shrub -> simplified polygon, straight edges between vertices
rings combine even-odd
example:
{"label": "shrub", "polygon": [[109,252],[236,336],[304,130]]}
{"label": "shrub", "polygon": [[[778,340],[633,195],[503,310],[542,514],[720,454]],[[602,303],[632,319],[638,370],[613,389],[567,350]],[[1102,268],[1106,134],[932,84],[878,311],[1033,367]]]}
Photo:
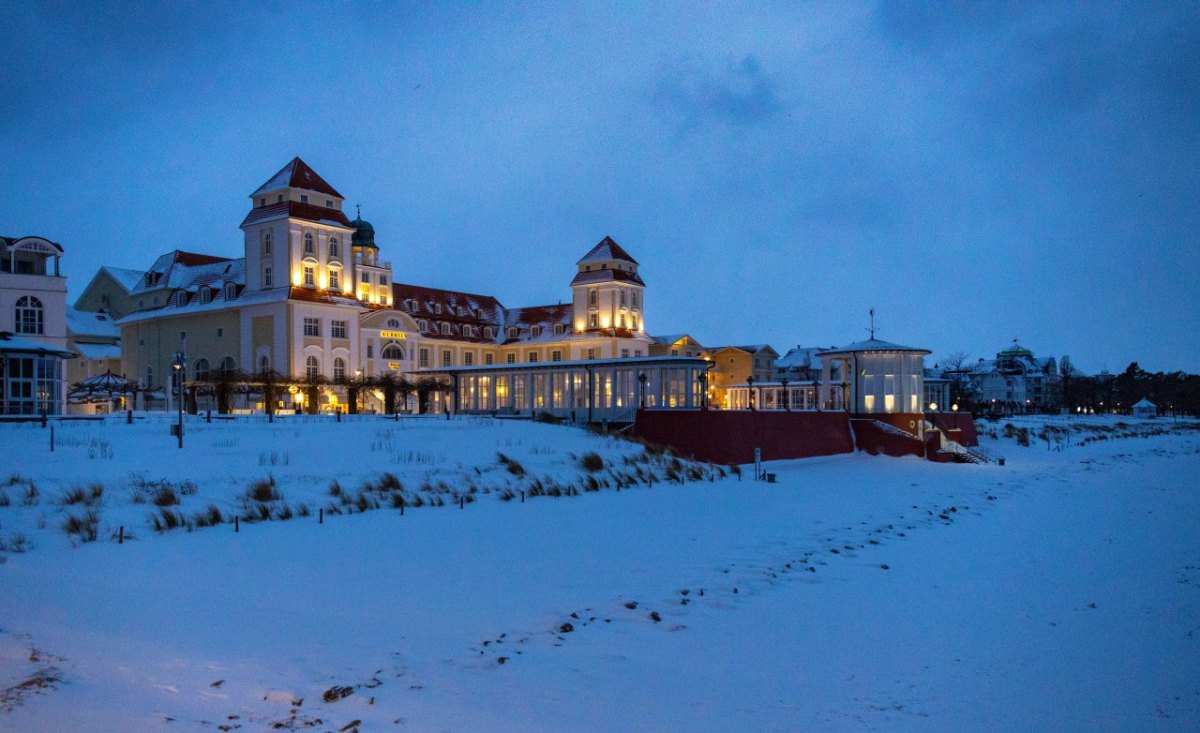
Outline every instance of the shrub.
{"label": "shrub", "polygon": [[33,506],[37,504],[39,500],[39,492],[35,484],[31,481],[30,481],[26,490],[22,494],[22,501],[25,506]]}
{"label": "shrub", "polygon": [[377,485],[379,492],[392,491],[398,491],[403,489],[402,484],[396,475],[390,472],[384,472],[379,478]]}
{"label": "shrub", "polygon": [[211,503],[205,510],[193,516],[193,524],[198,527],[213,526],[220,524],[225,520],[219,508]]}
{"label": "shrub", "polygon": [[580,461],[581,467],[590,472],[595,472],[603,470],[605,464],[603,458],[598,454],[594,452],[589,452],[580,457]]}
{"label": "shrub", "polygon": [[88,542],[95,541],[97,537],[99,517],[95,511],[89,511],[79,516],[69,514],[61,527],[67,534],[76,536],[80,542]]}
{"label": "shrub", "polygon": [[160,507],[178,505],[180,501],[173,487],[169,484],[165,484],[153,493],[152,498],[153,504]]}
{"label": "shrub", "polygon": [[509,473],[515,476],[520,477],[525,475],[526,471],[520,463],[502,453],[497,453],[498,461],[505,466]]}
{"label": "shrub", "polygon": [[163,507],[156,513],[152,512],[149,516],[148,520],[151,527],[157,532],[162,532],[187,526],[190,530],[191,526],[179,511]]}
{"label": "shrub", "polygon": [[248,499],[261,503],[265,502],[276,501],[282,498],[281,494],[276,490],[276,483],[273,475],[268,474],[267,478],[257,480],[252,483],[247,491],[246,495]]}
{"label": "shrub", "polygon": [[6,507],[10,506],[11,502],[9,497],[6,492],[0,491],[0,507]]}
{"label": "shrub", "polygon": [[19,532],[15,532],[6,537],[0,536],[0,552],[8,552],[16,554],[23,553],[32,547],[32,543],[24,533]]}
{"label": "shrub", "polygon": [[337,497],[342,496],[343,490],[339,482],[335,478],[330,485],[329,492],[330,496]]}
{"label": "shrub", "polygon": [[87,500],[87,494],[82,487],[76,487],[63,493],[58,499],[58,503],[65,506],[85,503]]}

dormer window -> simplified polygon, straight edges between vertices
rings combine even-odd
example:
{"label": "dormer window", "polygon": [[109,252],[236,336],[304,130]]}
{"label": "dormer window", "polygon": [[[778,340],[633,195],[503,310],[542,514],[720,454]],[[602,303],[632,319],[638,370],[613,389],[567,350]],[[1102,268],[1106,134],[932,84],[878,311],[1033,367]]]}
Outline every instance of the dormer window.
{"label": "dormer window", "polygon": [[515,339],[519,338],[519,334],[520,332],[519,328],[515,327],[510,327],[508,330],[508,339]]}
{"label": "dormer window", "polygon": [[301,203],[307,204],[308,202],[308,196],[304,194],[300,194],[300,199]]}
{"label": "dormer window", "polygon": [[211,302],[212,296],[212,292],[210,288],[206,287],[201,287],[199,291],[200,304],[207,304]]}
{"label": "dormer window", "polygon": [[224,294],[225,300],[233,300],[236,296],[236,285],[233,283],[227,283],[225,286],[225,292]]}
{"label": "dormer window", "polygon": [[485,326],[483,329],[483,334],[484,338],[489,339],[494,339],[494,329],[490,326]]}
{"label": "dormer window", "polygon": [[328,199],[325,202],[325,207],[328,208],[333,208],[333,201]]}
{"label": "dormer window", "polygon": [[313,255],[315,252],[315,245],[313,235],[310,233],[305,233],[304,238],[304,255]]}
{"label": "dormer window", "polygon": [[542,330],[540,326],[532,326],[530,334],[532,338],[536,338],[540,337]]}
{"label": "dormer window", "polygon": [[181,290],[176,293],[176,306],[179,307],[186,305],[188,297],[186,291]]}
{"label": "dormer window", "polygon": [[466,337],[474,337],[474,329],[468,325],[464,325],[462,328],[463,336]]}
{"label": "dormer window", "polygon": [[442,322],[441,327],[441,335],[451,335],[451,327],[449,323]]}
{"label": "dormer window", "polygon": [[266,198],[264,197],[260,197],[258,201],[258,206],[262,207],[266,205]]}
{"label": "dormer window", "polygon": [[565,331],[563,324],[556,324],[554,327],[554,331],[555,335],[563,335]]}
{"label": "dormer window", "polygon": [[434,313],[440,315],[442,312],[442,308],[441,304],[434,304]]}
{"label": "dormer window", "polygon": [[339,258],[339,244],[337,238],[331,238],[329,241],[329,254],[330,258]]}
{"label": "dormer window", "polygon": [[282,202],[283,200],[283,196],[282,194],[278,194],[277,197],[277,203]]}
{"label": "dormer window", "polygon": [[458,307],[458,315],[461,317],[466,317],[468,314],[467,308],[462,306]]}

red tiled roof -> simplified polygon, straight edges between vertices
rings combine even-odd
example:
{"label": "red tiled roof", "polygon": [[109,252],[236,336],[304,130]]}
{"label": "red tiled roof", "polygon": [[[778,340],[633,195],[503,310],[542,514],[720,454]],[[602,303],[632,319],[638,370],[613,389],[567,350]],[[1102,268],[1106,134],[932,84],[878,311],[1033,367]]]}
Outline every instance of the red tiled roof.
{"label": "red tiled roof", "polygon": [[350,296],[334,295],[327,291],[304,287],[290,286],[289,293],[289,299],[298,301],[333,304],[352,305],[365,307],[365,304]]}
{"label": "red tiled roof", "polygon": [[247,215],[240,226],[244,227],[252,223],[268,219],[286,217],[339,225],[353,230],[353,226],[342,211],[293,201],[285,201],[260,207],[253,208]]}
{"label": "red tiled roof", "polygon": [[296,157],[255,191],[252,195],[256,195],[261,192],[286,187],[299,188],[343,198],[345,198],[298,157]]}
{"label": "red tiled roof", "polygon": [[610,269],[599,269],[577,273],[570,284],[574,285],[598,282],[617,281],[630,282],[644,286],[645,284],[637,273],[624,270]]}
{"label": "red tiled roof", "polygon": [[[425,319],[431,327],[427,334],[441,338],[477,343],[493,342],[495,338],[484,338],[483,328],[490,325],[497,333],[502,325],[504,307],[495,297],[393,282],[393,308],[409,314],[415,319]],[[469,326],[475,329],[472,336],[463,336],[463,326]],[[441,334],[441,323],[450,324],[450,334]],[[466,308],[465,315],[460,314],[459,308]]]}
{"label": "red tiled roof", "polygon": [[636,265],[638,263],[618,244],[608,236],[606,236],[582,258],[576,264],[581,264],[591,261],[624,260]]}
{"label": "red tiled roof", "polygon": [[177,249],[174,253],[174,262],[186,266],[197,266],[231,261],[233,258],[223,257],[182,251]]}

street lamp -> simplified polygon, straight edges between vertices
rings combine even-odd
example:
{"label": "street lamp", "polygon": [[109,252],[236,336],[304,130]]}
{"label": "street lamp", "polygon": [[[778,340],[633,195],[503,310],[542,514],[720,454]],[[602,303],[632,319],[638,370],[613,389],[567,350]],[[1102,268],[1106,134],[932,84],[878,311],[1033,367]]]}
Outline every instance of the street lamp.
{"label": "street lamp", "polygon": [[640,386],[640,405],[641,409],[645,409],[646,405],[646,388],[648,377],[644,371],[639,374],[638,379]]}
{"label": "street lamp", "polygon": [[752,375],[747,378],[748,394],[748,407],[750,411],[755,411],[755,397],[753,389],[754,379]]}
{"label": "street lamp", "polygon": [[701,409],[706,410],[708,406],[708,398],[707,387],[708,377],[707,368],[700,371],[697,377],[700,384],[701,394]]}
{"label": "street lamp", "polygon": [[176,357],[172,365],[176,382],[176,389],[178,397],[178,421],[176,427],[176,433],[178,440],[178,448],[183,449],[183,388],[185,372],[185,366],[182,352],[177,352]]}
{"label": "street lamp", "polygon": [[783,392],[783,404],[785,411],[790,412],[790,397],[788,392],[789,378],[783,377],[781,381]]}

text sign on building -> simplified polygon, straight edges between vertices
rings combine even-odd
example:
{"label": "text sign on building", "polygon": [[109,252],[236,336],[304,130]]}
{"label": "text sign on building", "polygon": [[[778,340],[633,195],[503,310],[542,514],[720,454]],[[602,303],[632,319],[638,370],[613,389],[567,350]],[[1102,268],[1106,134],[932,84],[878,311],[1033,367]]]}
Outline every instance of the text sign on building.
{"label": "text sign on building", "polygon": [[389,370],[394,371],[398,371],[400,366],[398,362],[389,362],[388,366]]}
{"label": "text sign on building", "polygon": [[380,332],[381,338],[388,339],[394,339],[401,340],[406,339],[407,333],[400,331],[384,330]]}

